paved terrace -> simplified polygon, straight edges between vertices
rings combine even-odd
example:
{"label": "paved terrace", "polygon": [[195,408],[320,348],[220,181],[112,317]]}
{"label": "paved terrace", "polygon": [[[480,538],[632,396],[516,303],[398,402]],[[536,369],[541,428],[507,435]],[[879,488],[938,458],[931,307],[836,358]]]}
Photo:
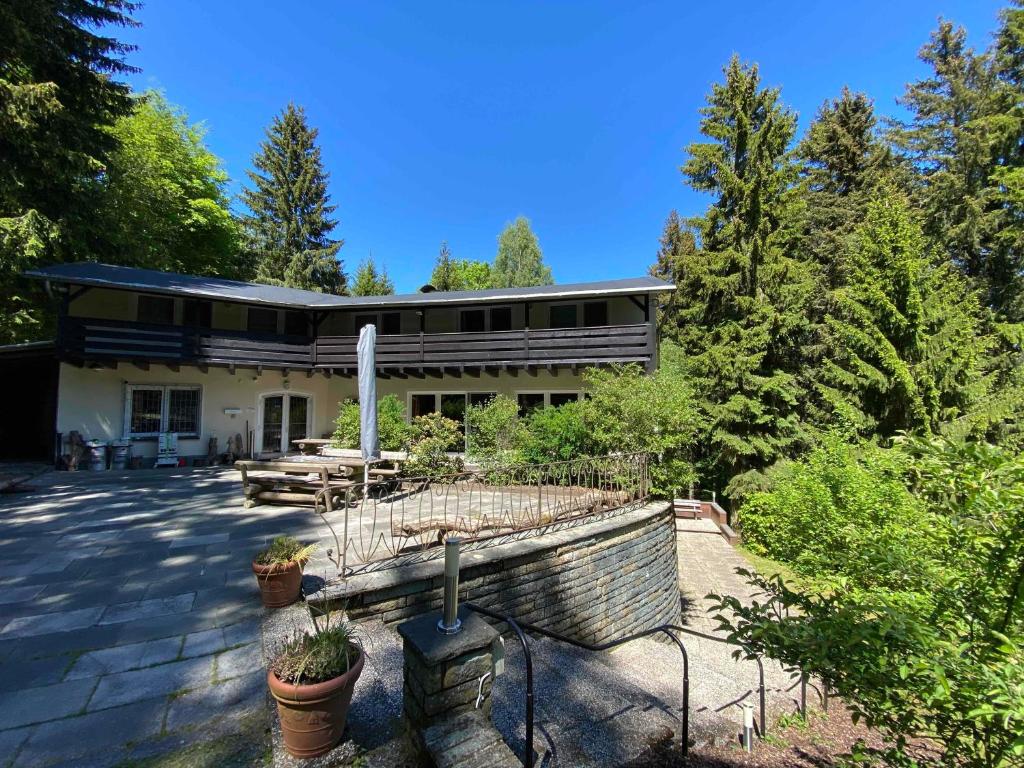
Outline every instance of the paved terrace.
{"label": "paved terrace", "polygon": [[265,676],[257,640],[263,612],[249,564],[253,553],[279,532],[317,535],[320,522],[307,509],[276,507],[243,510],[237,472],[220,470],[162,470],[122,474],[50,473],[32,480],[33,492],[0,496],[0,698],[0,766],[110,765],[129,758],[139,758],[249,727],[255,717],[265,727]]}

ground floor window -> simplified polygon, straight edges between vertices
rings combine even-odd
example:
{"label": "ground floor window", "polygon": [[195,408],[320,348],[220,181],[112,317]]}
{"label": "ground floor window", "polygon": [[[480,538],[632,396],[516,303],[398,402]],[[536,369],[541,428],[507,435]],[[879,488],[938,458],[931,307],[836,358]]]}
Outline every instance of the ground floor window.
{"label": "ground floor window", "polygon": [[130,438],[142,438],[155,437],[164,432],[173,432],[182,437],[199,438],[201,431],[201,387],[184,385],[127,385],[125,400],[124,436]]}
{"label": "ground floor window", "polygon": [[576,391],[531,391],[517,393],[517,399],[520,415],[525,416],[540,408],[549,406],[556,407],[569,402],[574,402],[580,400],[580,393]]}
{"label": "ground floor window", "polygon": [[464,424],[466,409],[470,406],[484,405],[496,396],[496,392],[431,392],[427,393],[410,393],[409,398],[409,413],[411,419],[421,416],[438,412],[460,424]]}

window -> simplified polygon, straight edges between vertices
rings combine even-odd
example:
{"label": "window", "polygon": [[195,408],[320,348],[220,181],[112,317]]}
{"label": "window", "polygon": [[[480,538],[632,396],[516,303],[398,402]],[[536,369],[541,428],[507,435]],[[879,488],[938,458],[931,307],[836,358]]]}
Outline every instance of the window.
{"label": "window", "polygon": [[381,314],[381,323],[380,325],[381,333],[385,335],[396,335],[401,333],[401,316],[399,312],[387,312]]}
{"label": "window", "polygon": [[608,306],[606,301],[599,301],[597,302],[587,302],[583,304],[584,327],[608,326]]}
{"label": "window", "polygon": [[544,393],[519,393],[517,397],[520,417],[525,417],[534,411],[544,407],[545,403],[545,397]]}
{"label": "window", "polygon": [[278,310],[272,309],[249,307],[247,315],[247,329],[251,332],[277,334]]}
{"label": "window", "polygon": [[139,323],[162,324],[174,324],[174,299],[166,297],[139,295],[137,306],[137,319]]}
{"label": "window", "polygon": [[358,334],[365,325],[374,325],[377,329],[378,333],[384,335],[395,335],[401,333],[401,314],[398,312],[386,312],[378,314],[376,313],[358,314],[355,317],[355,333]]}
{"label": "window", "polygon": [[208,301],[186,299],[183,303],[183,325],[208,329],[212,328],[212,303]]}
{"label": "window", "polygon": [[511,307],[495,307],[490,310],[491,327],[490,331],[508,331],[512,330],[512,312]]}
{"label": "window", "polygon": [[576,305],[558,305],[550,307],[550,328],[575,328],[577,325],[577,309]]}
{"label": "window", "polygon": [[470,310],[462,310],[460,314],[460,329],[464,332],[482,332],[486,330],[485,323],[485,311],[482,309],[474,309]]}
{"label": "window", "polygon": [[432,393],[430,394],[412,394],[411,399],[410,414],[412,418],[427,415],[437,411],[436,399],[436,395]]}
{"label": "window", "polygon": [[304,336],[308,336],[308,324],[306,314],[296,311],[286,311],[284,319],[284,332],[289,335]]}
{"label": "window", "polygon": [[498,394],[494,392],[474,392],[468,394],[468,406],[478,406],[482,407],[488,405]]}
{"label": "window", "polygon": [[549,394],[549,402],[550,406],[555,407],[571,402],[577,402],[579,399],[579,392],[553,392]]}
{"label": "window", "polygon": [[155,437],[164,432],[174,432],[181,436],[199,438],[201,431],[201,388],[197,386],[129,385],[126,390],[125,415],[125,437],[134,438]]}

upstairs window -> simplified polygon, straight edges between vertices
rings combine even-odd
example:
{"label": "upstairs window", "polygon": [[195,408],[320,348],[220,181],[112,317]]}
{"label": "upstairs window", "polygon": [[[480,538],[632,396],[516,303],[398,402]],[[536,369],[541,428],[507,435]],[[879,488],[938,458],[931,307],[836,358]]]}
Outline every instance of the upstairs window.
{"label": "upstairs window", "polygon": [[306,314],[296,311],[285,311],[285,321],[284,332],[289,335],[308,336],[308,324]]}
{"label": "upstairs window", "polygon": [[583,313],[585,327],[608,326],[608,306],[606,301],[584,302]]}
{"label": "upstairs window", "polygon": [[367,325],[374,325],[379,335],[396,335],[401,333],[401,314],[398,312],[384,312],[379,314],[375,313],[357,314],[355,317],[355,332],[357,336],[362,328]]}
{"label": "upstairs window", "polygon": [[550,328],[573,328],[577,327],[577,308],[575,304],[569,305],[556,305],[550,307]]}
{"label": "upstairs window", "polygon": [[153,438],[164,432],[173,432],[185,438],[199,438],[201,431],[201,387],[195,386],[127,385],[125,400],[125,438]]}
{"label": "upstairs window", "polygon": [[167,297],[144,295],[139,295],[137,306],[137,320],[141,323],[170,325],[174,323],[174,299]]}
{"label": "upstairs window", "polygon": [[200,300],[187,299],[183,303],[183,325],[208,329],[212,328],[212,302]]}
{"label": "upstairs window", "polygon": [[249,332],[258,333],[277,334],[278,314],[276,309],[272,309],[249,307],[247,314],[247,328]]}
{"label": "upstairs window", "polygon": [[491,331],[508,331],[512,330],[512,312],[511,307],[495,307],[490,310]]}
{"label": "upstairs window", "polygon": [[486,330],[485,324],[486,320],[485,310],[481,309],[472,309],[470,310],[462,310],[460,314],[460,329],[464,332],[482,332]]}

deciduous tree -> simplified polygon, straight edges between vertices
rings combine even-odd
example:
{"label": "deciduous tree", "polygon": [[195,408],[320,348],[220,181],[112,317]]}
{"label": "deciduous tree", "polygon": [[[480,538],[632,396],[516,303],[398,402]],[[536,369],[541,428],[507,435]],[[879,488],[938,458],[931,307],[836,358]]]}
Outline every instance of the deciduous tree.
{"label": "deciduous tree", "polygon": [[492,271],[492,282],[494,287],[524,287],[554,284],[550,267],[544,264],[543,257],[539,242],[526,217],[520,216],[502,231],[498,238],[498,248]]}

